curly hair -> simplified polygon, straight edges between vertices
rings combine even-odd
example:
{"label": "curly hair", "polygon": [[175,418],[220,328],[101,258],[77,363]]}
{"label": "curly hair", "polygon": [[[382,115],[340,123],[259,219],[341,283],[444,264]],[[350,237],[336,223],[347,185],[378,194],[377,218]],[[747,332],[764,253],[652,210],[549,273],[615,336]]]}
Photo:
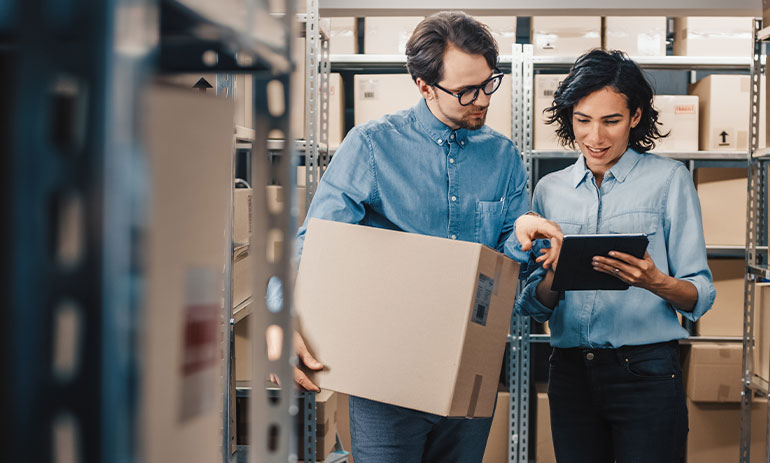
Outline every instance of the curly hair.
{"label": "curly hair", "polygon": [[487,26],[461,11],[443,11],[426,18],[418,24],[406,45],[406,53],[407,59],[406,66],[415,83],[418,77],[431,85],[440,82],[443,77],[443,56],[448,45],[452,44],[467,53],[472,54],[482,55],[491,69],[496,66],[498,58],[498,47]]}
{"label": "curly hair", "polygon": [[558,123],[556,134],[562,145],[575,148],[575,140],[572,119],[574,106],[583,98],[608,86],[624,96],[631,114],[635,113],[638,108],[642,111],[639,123],[629,131],[629,146],[640,153],[655,149],[655,140],[666,137],[669,133],[663,134],[659,131],[658,111],[653,108],[654,91],[638,65],[623,52],[615,50],[609,51],[595,49],[579,57],[564,80],[560,84],[554,95],[553,104],[543,112],[551,113],[547,118],[547,124]]}

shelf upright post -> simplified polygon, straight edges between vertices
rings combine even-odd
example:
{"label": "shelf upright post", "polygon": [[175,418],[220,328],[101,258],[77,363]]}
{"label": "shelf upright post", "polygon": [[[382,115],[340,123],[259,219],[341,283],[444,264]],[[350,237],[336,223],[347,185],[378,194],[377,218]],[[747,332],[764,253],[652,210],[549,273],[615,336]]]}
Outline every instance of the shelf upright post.
{"label": "shelf upright post", "polygon": [[[748,160],[746,244],[747,248],[746,259],[747,269],[756,264],[766,264],[758,253],[758,245],[761,240],[766,240],[765,214],[765,186],[766,180],[764,163],[753,156],[758,149],[760,80],[761,68],[760,58],[762,42],[756,37],[761,27],[761,20],[754,19],[754,43],[753,58],[751,68],[749,145]],[[740,457],[741,463],[748,463],[750,459],[752,392],[755,338],[754,339],[755,305],[755,286],[756,276],[748,270],[744,285],[744,312],[742,365],[743,385],[741,404],[741,434]],[[765,443],[769,441],[770,437],[766,436]],[[770,423],[770,412],[767,419]]]}
{"label": "shelf upright post", "polygon": [[[252,231],[249,251],[253,273],[252,280],[253,308],[249,324],[252,358],[252,373],[249,417],[250,427],[249,461],[264,463],[283,463],[297,460],[297,429],[298,411],[292,371],[297,362],[293,347],[294,320],[293,291],[295,270],[293,266],[296,223],[296,181],[297,151],[290,130],[289,113],[291,94],[291,69],[275,70],[253,74],[253,112],[255,132],[251,164],[252,196]],[[295,0],[283,0],[283,18],[283,39],[285,56],[290,59],[295,30]],[[275,178],[284,187],[285,207],[279,212],[271,211],[267,203],[267,185]],[[279,129],[285,141],[280,148],[280,153],[273,162],[268,155],[268,133]],[[268,394],[265,381],[268,374],[276,374],[282,387],[275,394]],[[273,352],[274,359],[269,359],[265,342],[266,336],[280,339],[280,352]],[[267,261],[267,244],[282,237],[282,243],[274,261]],[[268,92],[268,88],[281,88],[281,92]],[[286,108],[282,113],[275,112],[275,108]],[[269,101],[273,98],[282,98],[279,102]]]}

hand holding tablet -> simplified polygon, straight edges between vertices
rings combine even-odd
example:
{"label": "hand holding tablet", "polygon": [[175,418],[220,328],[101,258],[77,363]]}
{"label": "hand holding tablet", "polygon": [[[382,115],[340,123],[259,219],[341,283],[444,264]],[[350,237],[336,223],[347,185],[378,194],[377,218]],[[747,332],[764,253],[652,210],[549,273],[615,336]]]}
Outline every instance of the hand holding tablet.
{"label": "hand holding tablet", "polygon": [[627,283],[611,275],[594,270],[592,260],[594,256],[607,256],[610,251],[619,251],[633,256],[642,259],[648,244],[648,240],[646,234],[601,234],[599,235],[565,235],[558,263],[551,288],[554,291],[579,290],[624,290],[630,287]]}

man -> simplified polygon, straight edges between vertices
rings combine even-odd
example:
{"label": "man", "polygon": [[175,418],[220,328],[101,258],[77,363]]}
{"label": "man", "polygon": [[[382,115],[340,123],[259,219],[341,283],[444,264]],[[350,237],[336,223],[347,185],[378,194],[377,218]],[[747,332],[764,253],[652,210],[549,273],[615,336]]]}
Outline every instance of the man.
{"label": "man", "polygon": [[[442,12],[421,21],[407,44],[407,67],[422,96],[418,104],[414,107],[353,128],[340,146],[320,183],[307,216],[454,239],[479,242],[523,261],[535,238],[550,238],[552,247],[536,259],[547,267],[557,261],[562,235],[557,224],[527,213],[529,206],[526,171],[512,141],[484,125],[491,97],[501,84],[504,76],[496,68],[498,56],[496,43],[486,27],[462,12]],[[350,418],[353,454],[357,463],[381,462],[396,463],[426,461],[447,462],[481,462],[492,419],[452,419],[350,396]],[[323,365],[313,358],[299,335],[295,333],[295,348],[300,359],[309,369],[319,370]],[[297,368],[294,380],[307,390],[320,390]],[[298,232],[298,248],[302,248],[307,221]]]}

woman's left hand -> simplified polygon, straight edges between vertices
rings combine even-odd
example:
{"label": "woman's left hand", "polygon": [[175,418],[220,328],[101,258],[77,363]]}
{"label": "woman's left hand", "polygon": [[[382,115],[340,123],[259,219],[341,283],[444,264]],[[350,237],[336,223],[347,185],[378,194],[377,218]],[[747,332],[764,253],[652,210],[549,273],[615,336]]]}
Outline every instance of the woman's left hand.
{"label": "woman's left hand", "polygon": [[609,274],[631,285],[650,290],[655,287],[661,284],[666,277],[655,265],[649,253],[645,251],[644,257],[640,259],[625,253],[610,250],[609,255],[611,257],[594,256],[592,263],[594,270]]}

